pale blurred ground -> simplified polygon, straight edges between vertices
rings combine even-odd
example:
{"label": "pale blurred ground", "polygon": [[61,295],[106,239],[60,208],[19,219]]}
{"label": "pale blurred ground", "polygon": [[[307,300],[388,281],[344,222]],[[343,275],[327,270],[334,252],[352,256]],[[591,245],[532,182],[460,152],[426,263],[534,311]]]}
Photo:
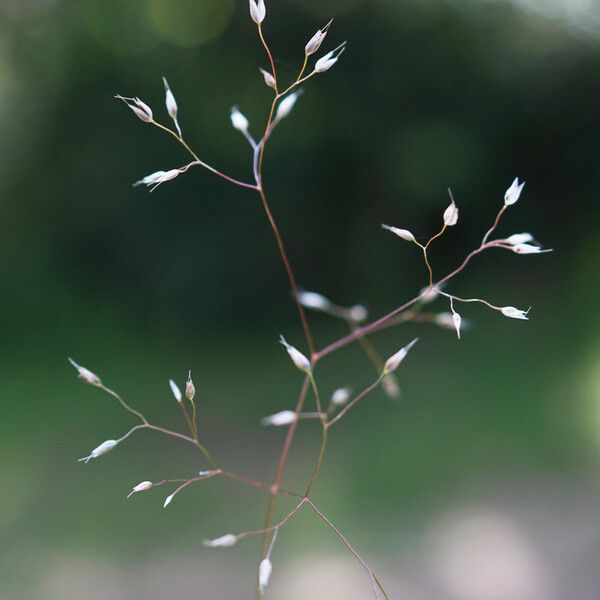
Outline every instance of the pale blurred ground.
{"label": "pale blurred ground", "polygon": [[[461,500],[452,498],[445,510],[423,519],[414,535],[407,537],[397,523],[378,523],[383,533],[367,543],[388,548],[386,553],[367,557],[377,569],[392,597],[413,600],[553,600],[568,598],[596,600],[598,596],[600,537],[599,485],[595,476],[566,480],[558,478],[510,480],[499,478],[486,489],[470,489]],[[197,544],[166,549],[150,533],[147,545],[135,559],[123,563],[111,560],[111,553],[88,555],[84,552],[55,553],[52,548],[28,547],[21,542],[13,544],[13,559],[37,573],[35,580],[24,586],[4,588],[5,598],[30,598],[34,600],[92,600],[129,599],[159,600],[167,597],[191,599],[246,598],[253,584],[252,553],[246,552],[242,563],[239,553],[228,551],[215,552],[197,548]],[[311,543],[307,540],[285,550],[283,559],[274,554],[274,573],[268,597],[281,600],[328,599],[362,600],[370,596],[369,577],[343,549],[331,543],[327,552],[323,552],[320,533]],[[290,535],[295,538],[305,519],[302,515],[299,522],[290,524]],[[281,544],[285,546],[289,531],[285,529],[280,533]]]}

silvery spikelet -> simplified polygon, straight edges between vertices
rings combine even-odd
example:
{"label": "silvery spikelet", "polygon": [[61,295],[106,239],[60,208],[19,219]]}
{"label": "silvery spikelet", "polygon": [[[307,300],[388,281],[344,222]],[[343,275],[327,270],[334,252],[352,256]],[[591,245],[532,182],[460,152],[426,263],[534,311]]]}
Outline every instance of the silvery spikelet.
{"label": "silvery spikelet", "polygon": [[281,120],[287,117],[291,112],[298,98],[298,92],[294,92],[289,94],[279,103],[276,114],[276,119]]}
{"label": "silvery spikelet", "polygon": [[231,534],[227,534],[212,540],[204,540],[203,544],[207,547],[214,548],[220,548],[231,547],[236,544],[238,539],[235,535]]}
{"label": "silvery spikelet", "polygon": [[182,394],[180,389],[175,382],[171,379],[169,381],[170,388],[177,402],[181,404],[183,399]]}
{"label": "silvery spikelet", "polygon": [[462,319],[459,313],[453,311],[452,315],[452,319],[453,325],[456,331],[458,339],[460,339],[461,331],[461,325]]}
{"label": "silvery spikelet", "polygon": [[459,215],[459,211],[453,199],[450,205],[448,206],[443,215],[443,221],[446,226],[453,226],[457,223]]}
{"label": "silvery spikelet", "polygon": [[237,130],[242,132],[246,132],[249,126],[249,122],[247,118],[241,113],[237,107],[232,107],[230,116],[233,127]]}
{"label": "silvery spikelet", "polygon": [[393,355],[386,361],[383,372],[383,376],[396,370],[404,359],[410,350],[417,342],[419,338],[415,338],[408,344]]}
{"label": "silvery spikelet", "polygon": [[416,241],[414,235],[408,230],[390,226],[382,224],[382,228],[389,231],[393,233],[405,241],[414,242]]}
{"label": "silvery spikelet", "polygon": [[280,342],[286,349],[295,366],[301,371],[307,373],[311,370],[311,364],[308,358],[294,347],[289,344],[281,334],[280,338]]}
{"label": "silvery spikelet", "polygon": [[254,22],[260,25],[265,18],[266,14],[266,8],[264,0],[249,0],[249,8],[251,17]]}
{"label": "silvery spikelet", "polygon": [[327,25],[317,31],[314,35],[308,42],[305,47],[305,52],[306,56],[311,55],[318,51],[327,34],[327,32],[333,21],[332,18]]}
{"label": "silvery spikelet", "polygon": [[515,204],[518,200],[525,185],[525,182],[520,183],[517,176],[513,182],[506,192],[504,198],[504,202],[506,206]]}
{"label": "silvery spikelet", "polygon": [[528,320],[528,315],[529,310],[525,311],[520,309],[518,309],[512,306],[501,307],[500,311],[503,315],[508,317],[517,319]]}
{"label": "silvery spikelet", "polygon": [[153,485],[151,481],[143,481],[135,486],[127,497],[128,498],[132,496],[134,494],[140,492],[149,490],[152,486]]}
{"label": "silvery spikelet", "polygon": [[192,378],[191,374],[191,370],[188,375],[188,379],[186,382],[185,394],[188,399],[188,400],[193,401],[196,391]]}
{"label": "silvery spikelet", "polygon": [[71,358],[68,358],[69,362],[75,367],[78,372],[78,377],[86,383],[97,386],[101,386],[102,384],[100,378],[95,374],[86,368],[79,365]]}
{"label": "silvery spikelet", "polygon": [[296,413],[290,410],[285,410],[263,418],[261,421],[262,424],[266,426],[272,425],[273,426],[284,426],[289,425],[297,420],[297,416]]}
{"label": "silvery spikelet", "polygon": [[263,595],[269,583],[273,568],[271,561],[267,558],[263,559],[259,566],[259,585],[260,593]]}
{"label": "silvery spikelet", "polygon": [[116,440],[107,440],[101,444],[91,452],[89,456],[79,459],[79,462],[83,462],[87,464],[91,460],[97,458],[106,454],[116,447],[119,442]]}
{"label": "silvery spikelet", "polygon": [[350,400],[351,392],[350,388],[340,388],[335,390],[331,397],[331,403],[336,406],[342,406],[346,404]]}
{"label": "silvery spikelet", "polygon": [[330,309],[332,305],[331,301],[321,294],[316,292],[304,291],[300,291],[298,294],[298,300],[300,304],[306,308],[319,311],[326,311]]}
{"label": "silvery spikelet", "polygon": [[344,42],[335,49],[329,52],[317,61],[313,70],[317,73],[322,73],[330,69],[337,61],[341,55],[345,51],[346,43],[348,42]]}
{"label": "silvery spikelet", "polygon": [[504,240],[507,244],[513,245],[526,244],[534,241],[534,236],[530,233],[521,233],[517,234],[513,234]]}
{"label": "silvery spikelet", "polygon": [[278,88],[277,87],[276,81],[272,74],[261,68],[259,70],[263,76],[265,84],[269,87],[274,89]]}

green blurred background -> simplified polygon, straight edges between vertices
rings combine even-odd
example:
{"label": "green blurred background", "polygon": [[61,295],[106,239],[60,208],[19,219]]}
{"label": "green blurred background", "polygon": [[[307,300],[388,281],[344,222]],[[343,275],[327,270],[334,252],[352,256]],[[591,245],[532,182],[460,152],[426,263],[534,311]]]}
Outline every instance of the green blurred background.
{"label": "green blurred background", "polygon": [[[599,268],[600,7],[595,0],[271,0],[264,26],[282,78],[294,77],[307,39],[332,16],[337,17],[324,49],[348,39],[348,50],[331,72],[312,80],[265,154],[266,185],[302,287],[324,293],[340,304],[364,303],[375,318],[412,297],[425,283],[425,270],[414,248],[379,229],[382,222],[408,228],[423,239],[438,229],[450,185],[461,211],[460,223],[431,249],[435,272],[445,274],[475,245],[501,206],[504,191],[516,175],[527,181],[525,192],[500,226],[503,234],[532,231],[554,254],[522,257],[499,252],[480,257],[449,288],[456,293],[532,309],[530,322],[509,320],[473,304],[460,311],[472,324],[459,343],[449,330],[402,325],[372,338],[385,356],[418,334],[422,339],[400,372],[403,395],[397,402],[377,391],[334,430],[314,499],[379,570],[393,597],[409,600],[597,600],[599,587],[600,515],[600,320],[597,315]],[[76,461],[105,439],[122,435],[135,423],[108,397],[76,380],[68,355],[90,368],[154,421],[184,428],[166,381],[173,376],[181,385],[192,368],[206,443],[228,466],[254,477],[270,479],[285,431],[261,428],[260,417],[293,406],[301,379],[276,341],[280,332],[301,349],[303,339],[271,232],[256,196],[196,169],[150,194],[130,184],[150,172],[182,165],[188,159],[172,140],[134,118],[112,95],[140,95],[165,122],[161,76],[167,75],[178,100],[182,125],[200,157],[241,179],[251,178],[249,148],[228,121],[229,106],[239,104],[257,135],[265,121],[269,95],[256,69],[268,66],[243,0],[0,0],[0,337],[0,481],[0,598],[26,600],[250,598],[259,546],[249,539],[226,553],[205,550],[201,539],[261,526],[267,497],[262,492],[215,479],[190,489],[163,511],[164,488],[123,500],[138,481],[191,475],[206,465],[184,446],[145,431],[89,466]],[[369,598],[369,579],[334,537],[306,512],[281,533],[275,552],[271,597],[284,599]],[[345,384],[360,390],[375,374],[356,345],[320,363],[317,376],[324,395]],[[315,458],[320,433],[315,423],[302,424],[286,474],[285,486],[301,489]],[[319,347],[346,333],[343,325],[311,315]]]}

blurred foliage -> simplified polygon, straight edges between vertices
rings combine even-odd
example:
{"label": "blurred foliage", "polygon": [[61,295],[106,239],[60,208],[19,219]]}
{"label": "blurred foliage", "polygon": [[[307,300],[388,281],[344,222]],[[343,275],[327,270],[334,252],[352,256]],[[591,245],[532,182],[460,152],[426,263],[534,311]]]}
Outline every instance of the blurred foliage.
{"label": "blurred foliage", "polygon": [[[250,150],[228,122],[229,106],[240,105],[257,135],[265,121],[269,94],[257,70],[267,62],[247,15],[247,2],[231,0],[3,0],[0,4],[0,275],[1,478],[12,483],[0,516],[2,538],[22,540],[15,556],[28,554],[27,544],[39,544],[39,551],[77,548],[132,557],[150,536],[156,543],[181,544],[182,531],[197,545],[199,537],[260,522],[264,504],[246,490],[247,510],[237,511],[239,489],[217,484],[196,491],[165,519],[155,517],[161,500],[144,497],[133,510],[120,499],[137,480],[194,472],[197,460],[168,442],[143,436],[85,470],[73,461],[102,440],[127,430],[130,420],[96,391],[79,386],[65,358],[71,354],[157,418],[179,425],[165,381],[194,369],[208,439],[232,462],[268,479],[282,434],[258,428],[259,417],[292,405],[300,381],[275,341],[282,330],[299,347],[302,337],[269,227],[256,197],[196,169],[150,193],[130,185],[145,174],[182,165],[187,159],[173,142],[135,119],[112,95],[139,95],[163,116],[162,76],[166,74],[178,100],[182,126],[200,157],[237,177],[249,180]],[[452,286],[453,291],[516,306],[534,306],[530,323],[508,321],[474,307],[464,313],[474,324],[459,345],[449,332],[421,329],[422,342],[402,374],[403,400],[394,404],[378,393],[335,432],[317,493],[349,527],[364,531],[438,505],[466,482],[506,471],[541,472],[597,466],[600,434],[600,330],[596,310],[600,280],[598,139],[600,132],[600,28],[597,9],[578,16],[560,3],[515,2],[463,0],[284,0],[270,3],[265,29],[282,77],[294,77],[307,38],[332,15],[336,16],[326,47],[348,38],[348,50],[332,71],[309,82],[291,117],[278,129],[265,156],[266,187],[302,286],[322,292],[341,304],[366,303],[374,317],[402,303],[425,284],[425,272],[415,249],[380,231],[381,222],[405,227],[424,238],[438,229],[450,186],[461,209],[461,223],[432,249],[435,272],[444,273],[459,261],[487,228],[515,174],[528,181],[522,200],[506,215],[501,232],[531,231],[555,253],[541,257],[490,255],[477,260]],[[347,382],[357,390],[374,376],[357,347],[324,361],[318,373],[325,394]],[[308,473],[318,432],[308,426],[290,463],[289,482]],[[410,326],[374,338],[386,355],[416,332]],[[341,325],[314,316],[319,346],[345,333]],[[6,569],[15,582],[33,564]],[[383,545],[396,539],[389,529]]]}

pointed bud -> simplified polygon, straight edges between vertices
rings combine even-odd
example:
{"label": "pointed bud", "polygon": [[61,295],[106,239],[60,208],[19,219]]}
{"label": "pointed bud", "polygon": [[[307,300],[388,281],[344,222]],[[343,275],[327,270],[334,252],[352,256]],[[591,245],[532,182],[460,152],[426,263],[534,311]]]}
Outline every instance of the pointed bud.
{"label": "pointed bud", "polygon": [[350,388],[340,388],[335,390],[331,398],[331,404],[337,406],[342,406],[346,404],[350,400],[351,392]]}
{"label": "pointed bud", "polygon": [[220,548],[231,547],[236,544],[238,539],[235,535],[231,534],[228,534],[212,540],[204,540],[203,543],[206,547],[215,548]]}
{"label": "pointed bud", "polygon": [[169,383],[170,387],[174,397],[175,397],[176,401],[181,404],[182,402],[182,394],[179,388],[175,382],[171,379],[170,378]]}
{"label": "pointed bud", "polygon": [[179,169],[171,169],[171,170],[164,172],[162,176],[159,177],[150,191],[154,191],[158,186],[165,182],[173,179],[179,176],[181,172]]}
{"label": "pointed bud", "polygon": [[393,355],[386,361],[383,372],[384,376],[396,370],[407,355],[410,350],[417,342],[419,338],[415,338],[407,345],[401,349]]}
{"label": "pointed bud", "polygon": [[262,560],[259,566],[259,585],[260,593],[263,595],[269,583],[272,572],[272,562],[267,558]]}
{"label": "pointed bud", "polygon": [[517,244],[512,247],[512,251],[518,254],[536,254],[550,252],[553,250],[551,249],[543,249],[537,246],[532,245],[523,243]]}
{"label": "pointed bud", "polygon": [[265,19],[266,13],[266,9],[265,5],[264,0],[249,0],[249,4],[250,14],[252,19],[255,23],[260,24]]}
{"label": "pointed bud", "polygon": [[298,98],[298,92],[294,92],[289,94],[279,103],[276,114],[276,119],[281,120],[287,117],[291,112]]}
{"label": "pointed bud", "polygon": [[295,366],[300,370],[306,373],[310,372],[311,364],[307,357],[300,352],[294,347],[287,343],[287,342],[281,334],[280,338],[280,342],[286,349]]}
{"label": "pointed bud", "polygon": [[405,229],[402,229],[382,224],[382,228],[386,230],[390,231],[398,236],[405,241],[414,242],[416,241],[414,235],[409,231]]}
{"label": "pointed bud", "polygon": [[306,45],[305,50],[305,54],[308,56],[314,54],[320,47],[327,34],[327,32],[333,21],[332,18],[327,25],[321,29],[319,29],[309,41]]}
{"label": "pointed bud", "polygon": [[507,243],[511,245],[525,244],[534,241],[532,234],[528,233],[522,233],[518,234],[514,234],[503,240]]}
{"label": "pointed bud", "polygon": [[265,84],[269,87],[275,89],[277,88],[276,81],[272,74],[261,68],[259,70],[263,76]]}
{"label": "pointed bud", "polygon": [[232,107],[230,116],[233,127],[237,130],[242,132],[246,132],[249,126],[249,122],[247,118],[241,113],[237,107]]}
{"label": "pointed bud", "polygon": [[175,495],[175,493],[170,495],[165,499],[163,506],[163,508],[166,508],[172,501]]}
{"label": "pointed bud", "polygon": [[166,173],[165,171],[161,170],[146,176],[140,180],[135,182],[133,185],[136,186],[143,185],[150,186],[160,182]]}
{"label": "pointed bud", "polygon": [[117,95],[116,98],[124,101],[127,106],[143,121],[149,123],[153,121],[153,113],[150,107],[138,98],[127,98]]}
{"label": "pointed bud", "polygon": [[461,316],[457,312],[453,312],[452,317],[452,319],[453,325],[457,333],[458,338],[460,341],[461,321],[462,321]]}
{"label": "pointed bud", "polygon": [[149,490],[152,486],[152,482],[148,481],[143,481],[134,487],[127,497],[128,498],[132,496],[134,494],[140,492]]}
{"label": "pointed bud", "polygon": [[192,380],[191,372],[190,370],[186,384],[185,394],[187,398],[191,401],[193,401],[196,392],[195,387]]}
{"label": "pointed bud", "polygon": [[305,291],[300,291],[298,294],[298,300],[300,304],[306,308],[308,308],[319,311],[328,311],[331,307],[331,302],[327,298],[320,294],[315,292]]}
{"label": "pointed bud", "polygon": [[459,211],[453,199],[449,206],[448,206],[443,215],[443,221],[445,225],[449,227],[453,226],[457,223],[459,215]]}
{"label": "pointed bud", "polygon": [[284,426],[289,425],[296,421],[297,419],[296,413],[290,410],[285,410],[272,415],[266,417],[262,419],[261,423],[266,426],[272,425],[273,426]]}
{"label": "pointed bud", "polygon": [[357,305],[352,306],[349,310],[348,315],[349,320],[355,323],[360,323],[366,320],[368,316],[368,311],[366,307],[362,305]]}
{"label": "pointed bud", "polygon": [[504,202],[506,206],[514,204],[518,201],[524,186],[525,182],[520,183],[517,176],[513,182],[506,192],[504,198]]}
{"label": "pointed bud", "polygon": [[164,85],[166,97],[165,98],[165,103],[168,113],[173,120],[177,120],[178,107],[175,98],[165,77],[162,77]]}
{"label": "pointed bud", "polygon": [[119,442],[115,440],[107,440],[93,450],[89,456],[79,459],[79,462],[84,462],[87,464],[91,460],[97,458],[106,454],[112,450]]}
{"label": "pointed bud", "polygon": [[501,313],[505,316],[511,318],[526,320],[528,320],[528,316],[529,308],[527,311],[521,310],[511,306],[507,306],[500,309]]}
{"label": "pointed bud", "polygon": [[314,68],[314,72],[318,73],[322,73],[330,69],[337,61],[341,55],[345,51],[346,43],[348,42],[343,42],[342,44],[332,51],[329,52],[317,61]]}
{"label": "pointed bud", "polygon": [[77,364],[72,358],[67,358],[74,368],[75,367],[78,372],[78,377],[86,383],[97,386],[101,386],[102,384],[100,378],[92,372],[85,368]]}

